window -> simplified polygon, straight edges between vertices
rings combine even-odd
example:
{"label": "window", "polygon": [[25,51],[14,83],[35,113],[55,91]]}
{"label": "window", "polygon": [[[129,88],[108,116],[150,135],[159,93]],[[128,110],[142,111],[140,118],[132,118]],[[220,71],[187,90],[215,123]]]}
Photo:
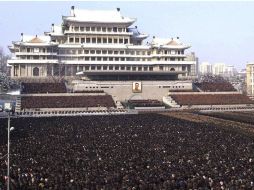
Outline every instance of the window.
{"label": "window", "polygon": [[112,32],[112,28],[108,28],[108,32]]}
{"label": "window", "polygon": [[90,38],[86,38],[86,43],[90,43]]}
{"label": "window", "polygon": [[119,43],[122,44],[123,43],[123,39],[119,39]]}
{"label": "window", "polygon": [[89,66],[85,66],[85,70],[89,70]]}
{"label": "window", "polygon": [[85,57],[85,61],[89,61],[90,59],[90,57]]}
{"label": "window", "polygon": [[132,71],[136,71],[136,67],[134,65],[132,68]]}
{"label": "window", "polygon": [[96,38],[92,38],[92,43],[96,43]]}
{"label": "window", "polygon": [[113,52],[114,51],[110,50],[109,49],[108,54],[112,54]]}
{"label": "window", "polygon": [[114,51],[114,54],[118,54],[118,51]]}
{"label": "window", "polygon": [[118,43],[118,40],[116,39],[114,39],[114,43]]}
{"label": "window", "polygon": [[86,27],[86,31],[90,31],[90,27]]}
{"label": "window", "polygon": [[91,66],[91,70],[95,70],[95,66]]}
{"label": "window", "polygon": [[84,31],[84,27],[80,27],[80,31]]}
{"label": "window", "polygon": [[149,71],[153,71],[153,67],[149,67]]}
{"label": "window", "polygon": [[163,71],[163,66],[159,66],[159,70],[162,71]]}
{"label": "window", "polygon": [[101,61],[101,57],[97,57],[97,61]]}
{"label": "window", "polygon": [[84,50],[84,54],[89,54],[89,50]]}
{"label": "window", "polygon": [[95,61],[95,57],[91,57],[91,61]]}
{"label": "window", "polygon": [[97,27],[97,31],[100,32],[101,31],[101,27]]}
{"label": "window", "polygon": [[113,66],[109,66],[109,70],[113,70]]}
{"label": "window", "polygon": [[85,42],[85,38],[81,38],[81,43],[84,43]]}
{"label": "window", "polygon": [[69,43],[73,43],[74,39],[73,38],[69,38]]}
{"label": "window", "polygon": [[103,61],[107,61],[107,57],[103,57]]}
{"label": "window", "polygon": [[109,38],[108,41],[108,43],[112,43],[112,38]]}
{"label": "window", "polygon": [[164,54],[167,54],[167,50],[166,51],[165,49]]}
{"label": "window", "polygon": [[102,54],[107,54],[107,50],[102,50]]}
{"label": "window", "polygon": [[115,66],[115,70],[119,70],[119,66]]}
{"label": "window", "polygon": [[125,70],[125,66],[121,66],[121,70]]}
{"label": "window", "polygon": [[117,57],[116,56],[115,61],[119,61],[119,58]]}
{"label": "window", "polygon": [[124,44],[128,44],[128,39],[124,39]]}
{"label": "window", "polygon": [[91,27],[91,31],[95,31],[95,27]]}
{"label": "window", "polygon": [[103,43],[107,43],[107,38],[103,38]]}
{"label": "window", "polygon": [[96,50],[96,54],[101,54],[101,50]]}
{"label": "window", "polygon": [[113,61],[113,57],[109,57],[109,61]]}
{"label": "window", "polygon": [[107,66],[105,64],[103,67],[103,70],[107,70]]}
{"label": "window", "polygon": [[75,43],[79,43],[79,38],[75,38]]}
{"label": "window", "polygon": [[97,70],[101,70],[101,66],[97,66]]}
{"label": "window", "polygon": [[149,69],[146,67],[144,67],[144,71],[147,71]]}
{"label": "window", "polygon": [[142,67],[138,67],[138,71],[142,71]]}
{"label": "window", "polygon": [[122,28],[118,28],[118,32],[122,32],[124,30]]}
{"label": "window", "polygon": [[97,38],[97,43],[101,43],[101,38]]}
{"label": "window", "polygon": [[120,51],[120,54],[124,54],[124,51]]}
{"label": "window", "polygon": [[79,27],[75,27],[74,29],[75,31],[79,31]]}
{"label": "window", "polygon": [[113,32],[117,32],[117,27],[113,27]]}
{"label": "window", "polygon": [[91,54],[95,54],[95,50],[91,50],[90,52]]}
{"label": "window", "polygon": [[125,61],[125,58],[123,57],[122,56],[121,61]]}
{"label": "window", "polygon": [[102,31],[105,32],[106,32],[106,28],[104,27],[102,27]]}

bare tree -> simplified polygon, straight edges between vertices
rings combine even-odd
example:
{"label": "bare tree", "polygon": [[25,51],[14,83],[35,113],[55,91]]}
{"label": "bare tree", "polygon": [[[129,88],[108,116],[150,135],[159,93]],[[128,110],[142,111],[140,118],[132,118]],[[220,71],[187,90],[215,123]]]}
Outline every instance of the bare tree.
{"label": "bare tree", "polygon": [[0,47],[0,72],[8,74],[6,73],[7,71],[7,60],[9,59],[9,55],[5,54],[5,53],[2,47]]}

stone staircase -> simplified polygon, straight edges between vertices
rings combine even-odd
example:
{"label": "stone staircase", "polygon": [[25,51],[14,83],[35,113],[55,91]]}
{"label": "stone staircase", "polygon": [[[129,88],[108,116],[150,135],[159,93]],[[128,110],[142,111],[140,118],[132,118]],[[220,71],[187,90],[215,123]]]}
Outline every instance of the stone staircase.
{"label": "stone staircase", "polygon": [[164,96],[163,99],[163,103],[173,108],[178,108],[181,106],[178,104],[177,103],[171,96]]}
{"label": "stone staircase", "polygon": [[21,110],[21,96],[17,96],[16,101],[15,113],[16,112],[20,112]]}

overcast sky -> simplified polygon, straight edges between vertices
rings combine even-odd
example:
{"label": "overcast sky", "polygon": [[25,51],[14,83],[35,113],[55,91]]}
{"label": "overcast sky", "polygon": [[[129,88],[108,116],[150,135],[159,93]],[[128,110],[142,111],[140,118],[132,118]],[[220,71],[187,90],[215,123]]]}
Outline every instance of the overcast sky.
{"label": "overcast sky", "polygon": [[84,9],[97,9],[108,10],[120,7],[122,15],[130,17],[137,18],[137,22],[133,26],[137,25],[140,31],[149,35],[148,41],[154,36],[164,38],[179,37],[183,42],[192,46],[188,51],[194,51],[199,58],[200,62],[207,61],[211,63],[222,62],[236,66],[239,69],[245,68],[246,63],[254,60],[254,2],[173,2],[174,1],[165,2],[151,1],[147,2],[137,1],[93,2],[86,1],[80,2],[69,2],[65,1],[50,2],[0,2],[0,46],[5,48],[6,53],[9,53],[7,46],[12,42],[20,39],[20,32],[29,35],[43,34],[44,31],[49,31],[52,23],[61,24],[62,15],[69,15],[72,4],[77,8]]}

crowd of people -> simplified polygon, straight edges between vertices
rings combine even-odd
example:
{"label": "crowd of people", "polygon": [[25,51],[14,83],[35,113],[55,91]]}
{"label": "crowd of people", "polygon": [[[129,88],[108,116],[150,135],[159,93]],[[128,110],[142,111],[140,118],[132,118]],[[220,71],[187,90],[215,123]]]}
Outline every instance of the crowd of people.
{"label": "crowd of people", "polygon": [[208,113],[203,113],[201,114],[206,115],[227,120],[229,120],[239,122],[250,124],[254,125],[254,119],[253,121],[254,115],[254,113],[252,112],[212,112]]}
{"label": "crowd of people", "polygon": [[74,96],[25,96],[21,97],[21,110],[25,109],[42,108],[77,108],[96,107],[106,107],[110,108],[111,107],[115,107],[114,101],[110,95],[98,95],[76,96],[72,95]]}
{"label": "crowd of people", "polygon": [[[195,123],[156,114],[142,114],[138,115],[122,115],[78,117],[34,118],[19,118],[11,120],[11,125],[15,128],[11,133],[10,179],[11,183],[11,189],[23,190],[28,189],[78,189],[178,189],[230,189],[235,190],[254,189],[254,138],[232,130],[206,123]],[[6,165],[7,141],[6,120],[0,119],[0,189],[6,189]]]}
{"label": "crowd of people", "polygon": [[180,105],[225,105],[244,104],[254,104],[254,101],[253,101],[248,97],[246,95],[240,94],[177,94],[174,95],[169,95]]}
{"label": "crowd of people", "polygon": [[128,100],[128,103],[130,107],[160,107],[165,105],[161,102],[161,101],[153,99],[144,99],[146,100],[140,99],[142,100]]}
{"label": "crowd of people", "polygon": [[236,91],[236,89],[228,82],[219,82],[215,83],[211,82],[203,82],[199,83],[195,83],[196,86],[203,91],[210,92],[221,92]]}
{"label": "crowd of people", "polygon": [[66,93],[67,91],[66,87],[64,82],[58,83],[45,83],[47,82],[41,83],[35,83],[29,82],[31,83],[22,83],[21,86],[21,90],[22,94],[26,94],[43,93]]}
{"label": "crowd of people", "polygon": [[219,76],[206,75],[199,78],[201,79],[193,84],[201,90],[207,92],[222,92],[237,91],[229,81],[220,76]]}

